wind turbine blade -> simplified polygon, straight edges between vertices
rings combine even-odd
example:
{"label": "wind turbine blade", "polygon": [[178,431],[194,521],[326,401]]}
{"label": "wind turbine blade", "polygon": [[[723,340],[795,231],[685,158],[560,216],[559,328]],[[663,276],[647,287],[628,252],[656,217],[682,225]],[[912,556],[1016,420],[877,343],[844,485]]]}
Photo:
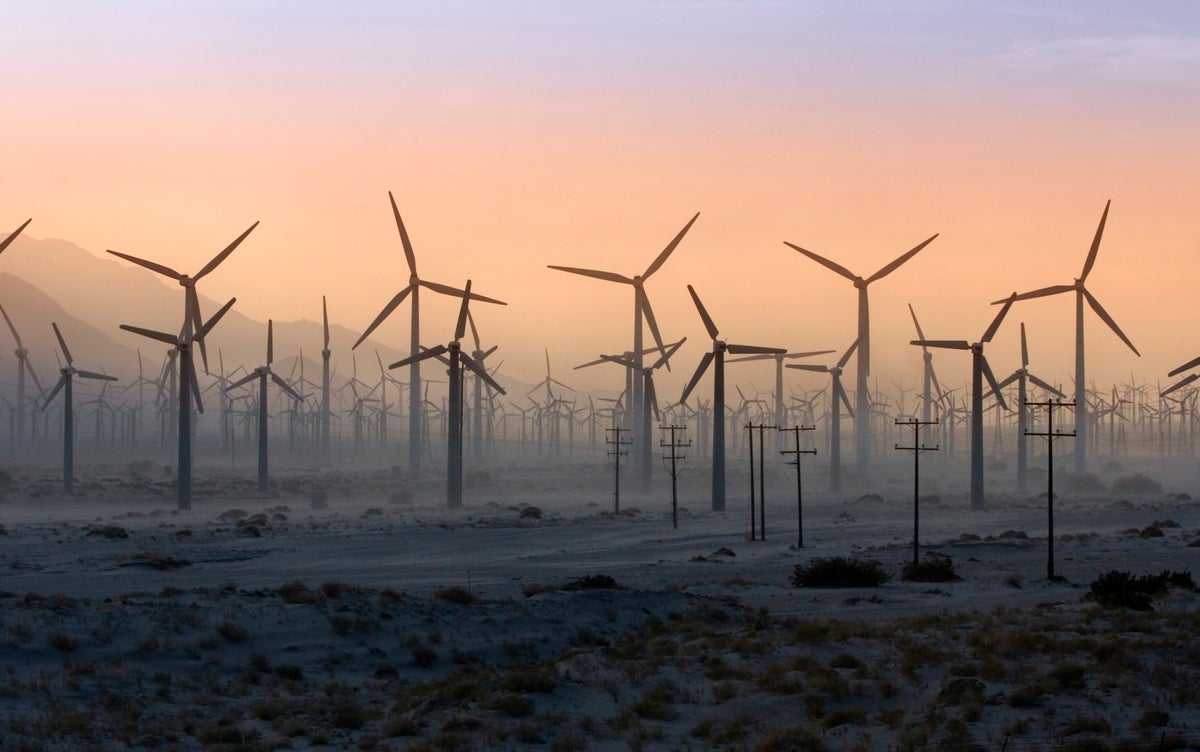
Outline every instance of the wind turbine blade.
{"label": "wind turbine blade", "polygon": [[411,275],[417,276],[417,271],[415,257],[411,243],[392,193],[388,192],[389,199],[401,240],[407,263],[409,267]]}
{"label": "wind turbine blade", "polygon": [[811,357],[836,352],[834,349],[827,349],[823,350],[788,353],[784,355],[784,359],[794,359]]}
{"label": "wind turbine blade", "polygon": [[925,247],[938,237],[936,233],[925,240],[893,261],[882,268],[866,280],[867,285],[886,276],[894,271],[914,256]]}
{"label": "wind turbine blade", "polygon": [[837,362],[837,368],[844,368],[846,364],[859,345],[859,339],[856,339],[843,355]]}
{"label": "wind turbine blade", "polygon": [[273,322],[270,318],[268,321],[266,365],[269,367],[273,361]]}
{"label": "wind turbine blade", "polygon": [[995,335],[1002,321],[1012,306],[1012,299],[1010,299],[1000,310],[991,323],[980,341],[984,343],[990,342]]}
{"label": "wind turbine blade", "polygon": [[853,282],[857,282],[859,278],[843,266],[792,243],[784,241],[786,245],[806,256],[829,269]]}
{"label": "wind turbine blade", "polygon": [[659,407],[653,378],[646,379],[647,398],[655,415],[657,420],[661,421],[661,413]]}
{"label": "wind turbine blade", "polygon": [[785,348],[774,348],[759,346],[736,344],[727,344],[727,351],[732,354],[762,354],[779,355],[787,353]]}
{"label": "wind turbine blade", "polygon": [[471,280],[468,279],[465,285],[464,292],[458,318],[455,329],[454,340],[459,342],[465,336],[468,316],[468,309],[470,298]]}
{"label": "wind turbine blade", "polygon": [[189,371],[189,381],[193,402],[198,413],[203,413],[203,406],[202,393],[198,381],[194,361],[189,361],[188,365]]}
{"label": "wind turbine blade", "polygon": [[298,402],[302,402],[305,398],[297,391],[284,379],[274,372],[270,372],[270,375],[275,384],[295,400]]}
{"label": "wind turbine blade", "polygon": [[634,280],[626,276],[611,272],[555,265],[548,265],[548,268],[607,281],[626,284],[634,284]]}
{"label": "wind turbine blade", "polygon": [[38,389],[39,393],[44,391],[44,389],[37,374],[27,356],[23,361],[23,367],[24,367]]}
{"label": "wind turbine blade", "polygon": [[1032,374],[1027,374],[1028,379],[1034,384],[1044,390],[1056,395],[1061,398],[1065,398],[1065,396],[1060,390]]}
{"label": "wind turbine blade", "polygon": [[1111,203],[1111,198],[1106,203],[1091,246],[1082,271],[1080,277],[1080,283],[1085,282],[1094,264],[1101,241],[1107,217]]}
{"label": "wind turbine blade", "polygon": [[830,368],[824,365],[810,364],[786,364],[786,368],[816,372],[829,372]]}
{"label": "wind turbine blade", "polygon": [[481,341],[473,318],[473,314],[468,310],[468,322],[469,326],[475,346],[475,351],[477,352],[481,350]]}
{"label": "wind turbine blade", "polygon": [[485,359],[495,352],[498,348],[498,345],[494,345],[487,350],[483,352],[480,358],[481,362],[484,358]]}
{"label": "wind turbine blade", "polygon": [[230,255],[260,223],[256,221],[219,253],[207,264],[198,273],[193,276],[193,281],[197,281],[212,271]]}
{"label": "wind turbine blade", "polygon": [[56,323],[52,322],[52,326],[59,343],[61,351],[69,367],[73,362],[72,356]]}
{"label": "wind turbine blade", "polygon": [[107,252],[118,257],[135,264],[172,278],[178,280],[184,276],[181,273],[171,268],[161,264],[112,250],[108,250]]}
{"label": "wind turbine blade", "polygon": [[699,296],[690,284],[687,287],[705,327],[708,333],[713,340],[717,339],[719,331],[700,300]]}
{"label": "wind turbine blade", "polygon": [[839,378],[834,384],[834,390],[836,394],[835,398],[840,399],[847,411],[850,418],[854,419],[854,411],[847,394]]}
{"label": "wind turbine blade", "polygon": [[995,378],[986,358],[980,355],[981,363],[981,369],[987,381],[1001,408],[1007,412],[1008,408],[1001,389]]}
{"label": "wind turbine blade", "polygon": [[472,358],[463,352],[460,356],[460,361],[495,391],[501,394],[506,394],[504,388],[483,368]]}
{"label": "wind turbine blade", "polygon": [[0,241],[0,253],[2,253],[15,239],[32,220],[31,218],[26,220],[23,224],[10,234],[2,241]]}
{"label": "wind turbine blade", "polygon": [[1160,393],[1160,397],[1164,397],[1192,383],[1198,379],[1200,379],[1200,374],[1191,374],[1179,382],[1169,387]]}
{"label": "wind turbine blade", "polygon": [[937,378],[936,373],[933,368],[931,362],[930,369],[930,376],[939,400],[944,398],[945,394]]}
{"label": "wind turbine blade", "polygon": [[769,354],[758,354],[756,355],[751,355],[744,357],[728,359],[727,358],[726,363],[732,363],[756,361],[772,359],[776,356]]}
{"label": "wind turbine blade", "polygon": [[75,375],[76,375],[82,378],[107,381],[117,381],[118,377],[96,372],[81,370],[76,370]]}
{"label": "wind turbine blade", "polygon": [[2,314],[14,338],[18,349],[23,349],[20,337],[11,320],[1,304],[0,307],[0,314]]}
{"label": "wind turbine blade", "polygon": [[[656,345],[661,350],[665,349],[661,334],[647,296],[643,288],[637,287],[635,294],[638,304],[641,308],[645,319],[650,329]],[[669,362],[666,369],[670,370]]]}
{"label": "wind turbine blade", "polygon": [[1017,380],[1022,375],[1018,372],[1015,372],[1004,379],[998,383],[999,388],[1003,388],[1006,387]]}
{"label": "wind turbine blade", "polygon": [[1021,358],[1022,368],[1027,368],[1029,363],[1028,350],[1027,345],[1025,325],[1021,321],[1020,326]]}
{"label": "wind turbine blade", "polygon": [[43,404],[43,411],[47,408],[54,398],[65,385],[67,378],[66,374],[62,374],[55,386],[46,397]]}
{"label": "wind turbine blade", "polygon": [[[457,297],[463,297],[468,294],[464,291],[445,285],[421,280],[417,283],[431,290],[450,296]],[[503,305],[508,305],[505,302],[475,293],[469,293],[469,299],[475,301]]]}
{"label": "wind turbine blade", "polygon": [[409,294],[413,288],[411,284],[394,296],[385,306],[380,313],[353,345],[352,350],[354,349],[366,339]]}
{"label": "wind turbine blade", "polygon": [[1197,357],[1174,369],[1167,374],[1170,378],[1182,372],[1200,365],[1200,357]]}
{"label": "wind turbine blade", "polygon": [[329,326],[326,300],[325,296],[322,296],[323,322],[323,349],[328,350],[330,341]]}
{"label": "wind turbine blade", "polygon": [[260,377],[260,372],[254,371],[249,373],[245,376],[238,380],[229,384],[225,387],[225,391],[229,391],[248,383]]}
{"label": "wind turbine blade", "polygon": [[971,348],[971,344],[964,340],[912,340],[909,344],[916,345],[951,349],[968,350]]}
{"label": "wind turbine blade", "polygon": [[125,324],[120,324],[120,329],[144,336],[173,346],[178,344],[178,337],[174,335]]}
{"label": "wind turbine blade", "polygon": [[687,339],[686,337],[667,347],[663,352],[661,356],[651,367],[653,371],[664,365],[669,369],[669,358],[673,356]]}
{"label": "wind turbine blade", "polygon": [[1136,348],[1121,330],[1113,319],[1103,308],[1095,297],[1083,287],[1082,292],[1092,308],[1096,313],[1109,327],[1134,353],[1140,357],[1140,354]]}
{"label": "wind turbine blade", "polygon": [[648,278],[659,269],[675,249],[699,216],[699,212],[697,212],[680,231],[651,264],[642,276],[643,281]]}
{"label": "wind turbine blade", "polygon": [[711,351],[705,353],[691,379],[685,388],[679,401],[681,403],[686,402],[687,398],[695,387],[716,355]]}
{"label": "wind turbine blade", "polygon": [[1048,296],[1068,292],[1072,292],[1076,289],[1074,285],[1055,285],[1024,293],[1016,294],[1003,299],[996,300],[991,302],[992,305],[997,305],[1013,301],[1013,302]]}
{"label": "wind turbine blade", "polygon": [[[911,303],[907,304],[918,335],[918,340],[924,340],[925,337],[918,321]],[[923,350],[928,349],[923,346]]]}
{"label": "wind turbine blade", "polygon": [[199,305],[198,294],[193,285],[185,289],[185,296],[188,306],[188,314],[185,320],[182,336],[186,338],[192,338],[198,343],[205,372],[209,373],[207,355],[203,334],[201,332],[203,319]]}
{"label": "wind turbine blade", "polygon": [[[215,326],[221,319],[232,307],[236,303],[236,298],[231,298],[227,303],[222,306],[209,320],[200,327],[194,338],[201,343],[202,347],[204,338]],[[206,373],[208,372],[206,365]]]}
{"label": "wind turbine blade", "polygon": [[439,345],[423,351],[414,356],[408,357],[389,365],[388,368],[393,369],[431,358],[436,358],[449,350],[445,345]]}

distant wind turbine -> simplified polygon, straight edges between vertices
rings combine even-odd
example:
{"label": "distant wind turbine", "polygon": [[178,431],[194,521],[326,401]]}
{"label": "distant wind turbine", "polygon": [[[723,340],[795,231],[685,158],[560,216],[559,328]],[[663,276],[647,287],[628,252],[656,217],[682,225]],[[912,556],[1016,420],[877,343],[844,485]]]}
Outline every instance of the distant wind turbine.
{"label": "distant wind turbine", "polygon": [[0,253],[7,249],[8,247],[32,220],[28,219],[2,241],[0,241]]}
{"label": "distant wind turbine", "polygon": [[63,466],[63,489],[66,494],[73,494],[74,420],[73,391],[73,379],[77,377],[85,379],[116,381],[116,377],[105,374],[79,369],[74,366],[72,355],[56,323],[51,322],[65,363],[60,370],[60,379],[44,401],[43,410],[49,405],[60,390],[64,392],[63,415],[63,437],[64,443]]}
{"label": "distant wind turbine", "polygon": [[[1109,199],[1104,209],[1081,273],[1072,284],[1051,286],[1015,295],[1010,299],[1018,301],[1070,292],[1075,292],[1076,303],[1075,392],[1075,433],[1074,446],[1075,472],[1081,474],[1086,471],[1087,435],[1089,421],[1086,391],[1084,335],[1084,300],[1105,324],[1140,358],[1140,353],[1094,296],[1086,288],[1086,280],[1095,263],[1111,203]],[[1008,302],[1009,298],[992,302],[994,305]]]}
{"label": "distant wind turbine", "polygon": [[704,354],[696,370],[683,392],[679,402],[684,403],[709,366],[713,364],[713,384],[714,392],[712,414],[712,510],[722,512],[725,508],[725,405],[724,360],[726,352],[737,355],[768,354],[785,354],[787,349],[727,343],[719,338],[719,330],[692,286],[688,285],[688,289],[703,323],[712,341],[712,350]]}
{"label": "distant wind turbine", "polygon": [[841,377],[844,367],[859,345],[857,339],[847,349],[834,366],[829,366],[814,364],[788,364],[787,368],[826,373],[831,374],[831,388],[829,422],[830,490],[835,493],[841,491],[841,434],[840,430],[841,416],[840,407],[844,404],[850,416],[854,419],[854,411],[851,406],[841,381]]}
{"label": "distant wind turbine", "polygon": [[889,275],[939,236],[933,235],[866,278],[858,276],[839,264],[797,245],[784,241],[786,245],[852,282],[858,292],[858,327],[857,342],[858,348],[856,378],[856,404],[855,431],[856,465],[859,476],[865,476],[870,466],[871,430],[871,405],[868,378],[870,371],[870,340],[868,290],[870,284]]}
{"label": "distant wind turbine", "polygon": [[1023,321],[1020,325],[1021,347],[1021,367],[998,383],[998,389],[1002,389],[1015,381],[1018,385],[1017,461],[1018,491],[1024,494],[1027,484],[1027,441],[1026,432],[1028,425],[1027,390],[1027,382],[1031,382],[1044,390],[1061,398],[1064,397],[1063,393],[1028,370],[1029,360],[1025,327]]}
{"label": "distant wind turbine", "polygon": [[[453,297],[465,297],[466,291],[421,279],[418,275],[414,251],[393,195],[389,190],[389,198],[410,274],[409,283],[392,298],[354,344],[351,349],[357,348],[406,298],[411,296],[411,313],[410,356],[403,361],[410,366],[409,391],[410,395],[409,412],[409,462],[410,474],[414,477],[420,473],[422,440],[422,394],[420,368],[420,358],[419,293],[421,287]],[[502,305],[507,305],[501,301],[471,293],[471,298],[478,301]]]}
{"label": "distant wind turbine", "polygon": [[17,358],[17,399],[15,407],[15,421],[16,425],[15,440],[20,452],[24,452],[27,448],[25,440],[26,422],[26,383],[25,378],[27,374],[32,379],[38,390],[39,394],[44,391],[40,381],[28,358],[28,351],[23,345],[16,328],[4,308],[0,305],[0,310],[9,328],[17,347],[15,354]]}

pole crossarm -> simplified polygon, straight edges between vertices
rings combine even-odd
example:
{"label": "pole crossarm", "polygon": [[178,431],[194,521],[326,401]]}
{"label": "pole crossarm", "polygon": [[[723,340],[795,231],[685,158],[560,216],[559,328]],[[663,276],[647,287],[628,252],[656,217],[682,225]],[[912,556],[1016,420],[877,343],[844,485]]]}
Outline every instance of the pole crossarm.
{"label": "pole crossarm", "polygon": [[806,454],[817,455],[817,449],[800,449],[801,433],[805,431],[815,431],[815,425],[799,425],[788,428],[779,426],[778,431],[782,433],[793,433],[794,448],[789,450],[780,450],[781,455],[793,455],[794,459],[787,463],[796,467],[797,492],[797,513],[798,525],[797,548],[804,548],[803,536],[802,475],[801,456]]}
{"label": "pole crossarm", "polygon": [[1024,436],[1044,437],[1047,441],[1048,448],[1047,465],[1047,484],[1048,543],[1047,558],[1047,578],[1056,581],[1054,554],[1053,474],[1054,470],[1053,453],[1054,440],[1062,438],[1073,438],[1077,436],[1077,431],[1066,432],[1058,431],[1054,428],[1054,413],[1056,409],[1066,408],[1075,409],[1075,402],[1064,402],[1060,399],[1051,401],[1037,402],[1025,402],[1025,406],[1046,408],[1047,414],[1046,431],[1036,432],[1026,430]]}
{"label": "pole crossarm", "polygon": [[672,481],[672,517],[673,529],[678,529],[677,476],[680,464],[686,459],[686,455],[680,453],[680,450],[690,448],[692,444],[691,440],[679,438],[687,431],[686,426],[670,425],[668,426],[660,426],[660,431],[669,432],[670,436],[669,440],[660,440],[660,447],[671,450],[669,456],[664,454],[663,459],[665,464],[669,462],[669,471]]}
{"label": "pole crossarm", "polygon": [[620,470],[623,458],[628,456],[628,451],[622,448],[633,444],[633,440],[629,438],[622,438],[622,434],[629,434],[630,430],[615,425],[605,430],[609,436],[605,442],[608,447],[607,456],[612,458],[614,473],[614,514],[620,514]]}

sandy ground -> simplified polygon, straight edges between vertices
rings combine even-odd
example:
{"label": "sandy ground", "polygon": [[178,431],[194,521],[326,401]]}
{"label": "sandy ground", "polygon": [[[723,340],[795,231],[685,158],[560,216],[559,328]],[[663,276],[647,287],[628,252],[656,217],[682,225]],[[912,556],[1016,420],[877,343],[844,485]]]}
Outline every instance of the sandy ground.
{"label": "sandy ground", "polygon": [[[935,479],[921,506],[921,549],[950,555],[962,580],[938,584],[902,582],[899,569],[912,555],[912,498],[901,472],[871,488],[805,495],[805,548],[797,548],[796,505],[784,473],[772,479],[766,541],[750,541],[748,492],[731,492],[727,511],[711,512],[699,472],[683,484],[678,529],[672,529],[667,486],[646,497],[627,491],[617,515],[602,471],[581,465],[535,469],[495,468],[469,485],[464,509],[445,510],[435,484],[415,484],[402,494],[387,473],[286,474],[268,496],[256,495],[246,478],[208,474],[190,512],[178,512],[166,486],[111,469],[94,473],[70,499],[39,478],[17,477],[0,504],[0,587],[5,612],[0,635],[8,686],[0,692],[0,746],[6,749],[309,749],[906,749],[1161,748],[1200,743],[1200,660],[1196,593],[1171,590],[1150,613],[1103,610],[1085,600],[1090,582],[1113,568],[1140,574],[1193,569],[1200,523],[1185,482],[1145,494],[1067,493],[1056,502],[1055,581],[1048,581],[1045,498],[996,493],[977,511]],[[857,590],[795,589],[788,584],[795,566],[828,556],[856,556],[879,561],[893,578],[881,587]],[[611,577],[622,589],[562,590],[562,586],[596,574]]]}

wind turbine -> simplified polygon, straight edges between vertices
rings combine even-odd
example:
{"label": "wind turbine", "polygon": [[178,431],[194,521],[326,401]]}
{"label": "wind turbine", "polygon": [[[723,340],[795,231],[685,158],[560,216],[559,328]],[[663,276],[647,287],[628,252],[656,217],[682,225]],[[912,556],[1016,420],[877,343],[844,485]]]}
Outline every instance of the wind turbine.
{"label": "wind turbine", "polygon": [[193,332],[186,327],[176,335],[124,324],[119,325],[121,329],[174,346],[172,352],[177,353],[179,370],[177,464],[177,507],[179,511],[188,511],[191,507],[192,453],[192,401],[194,397],[197,411],[203,412],[199,386],[193,357],[192,343],[201,341],[233,305],[237,299],[232,298],[206,322],[201,323]]}
{"label": "wind turbine", "polygon": [[329,325],[326,301],[326,297],[322,295],[323,323],[323,346],[321,351],[322,361],[321,403],[320,422],[320,440],[322,459],[327,463],[330,458],[330,424],[331,414],[330,391],[331,386],[330,365],[331,351],[329,346],[330,342]]}
{"label": "wind turbine", "polygon": [[268,409],[267,386],[268,378],[276,383],[281,389],[299,403],[305,399],[290,384],[271,369],[273,358],[273,323],[269,318],[268,323],[266,357],[265,365],[257,367],[250,373],[229,385],[225,390],[231,390],[257,379],[259,382],[258,397],[258,493],[266,493],[268,489]]}
{"label": "wind turbine", "polygon": [[15,439],[19,451],[24,452],[26,448],[24,435],[26,428],[25,411],[26,399],[25,378],[27,373],[38,389],[40,395],[44,390],[37,375],[28,359],[28,351],[23,345],[17,330],[1,304],[0,310],[11,332],[17,347],[15,354],[17,358],[17,399],[15,407],[15,422],[16,426]]}
{"label": "wind turbine", "polygon": [[258,226],[257,220],[199,271],[194,275],[188,275],[161,264],[111,250],[106,251],[118,257],[176,280],[185,290],[184,322],[181,336],[199,344],[204,370],[208,373],[208,362],[203,336],[191,336],[200,333],[203,321],[195,285],[199,280],[217,268],[245,239]]}
{"label": "wind turbine", "polygon": [[858,354],[856,361],[856,401],[855,436],[856,468],[859,476],[865,476],[870,466],[871,430],[871,407],[868,377],[870,370],[870,342],[868,290],[870,284],[890,274],[914,256],[936,238],[938,234],[933,235],[866,278],[856,275],[841,265],[792,243],[784,241],[786,245],[851,281],[858,291],[858,332],[857,336]]}
{"label": "wind turbine", "polygon": [[[422,431],[422,392],[419,362],[425,358],[420,358],[419,296],[420,287],[454,297],[465,297],[466,291],[421,279],[417,273],[415,257],[411,243],[394,198],[389,190],[389,198],[410,272],[409,283],[388,302],[376,318],[353,345],[352,349],[357,348],[405,298],[411,296],[411,316],[410,357],[403,360],[410,366],[409,388],[410,392],[409,417],[409,457],[410,473],[414,478],[419,474],[421,461]],[[472,293],[473,300],[506,306],[503,302]]]}
{"label": "wind turbine", "polygon": [[32,220],[28,219],[15,230],[0,242],[0,253],[2,253],[16,238]]}
{"label": "wind turbine", "polygon": [[[642,273],[628,276],[612,272],[555,265],[549,265],[549,268],[570,273],[631,286],[634,292],[633,343],[632,349],[634,369],[639,371],[644,367],[643,322],[648,325],[655,343],[661,351],[665,346],[644,287],[647,279],[660,269],[699,217],[698,211],[684,226]],[[632,382],[631,405],[639,405],[643,403],[642,384],[636,377]],[[641,419],[638,410],[630,410],[634,424],[630,426],[633,436],[640,436],[643,432],[637,422]],[[644,463],[637,462],[641,452],[649,452],[649,447],[641,447],[636,444],[631,449],[635,466],[644,467]],[[643,477],[643,485],[648,480]],[[670,370],[669,362],[666,367]]]}
{"label": "wind turbine", "polygon": [[61,389],[64,393],[63,414],[63,437],[64,443],[63,466],[63,485],[64,493],[69,494],[73,493],[74,421],[73,390],[73,377],[107,381],[117,381],[115,376],[78,369],[74,366],[72,356],[56,323],[51,323],[59,344],[65,363],[60,370],[60,379],[44,401],[43,410],[48,406]]}
{"label": "wind turbine", "polygon": [[[476,462],[482,462],[484,455],[484,426],[482,389],[483,383],[476,377],[473,381],[473,408],[472,412],[473,458]],[[468,311],[468,323],[475,346],[471,356],[477,364],[486,369],[486,359],[497,350],[498,345],[494,345],[486,350],[482,350],[481,341],[472,314]],[[489,428],[492,423],[489,416]]]}
{"label": "wind turbine", "polygon": [[844,404],[852,420],[855,416],[841,381],[841,377],[844,367],[858,346],[858,340],[854,341],[833,367],[816,364],[788,364],[787,368],[818,372],[829,373],[831,377],[830,411],[829,415],[830,467],[830,490],[835,493],[841,491],[841,434],[840,430],[841,416],[841,406]]}
{"label": "wind turbine", "polygon": [[[1082,474],[1086,471],[1088,412],[1086,392],[1084,337],[1084,300],[1096,314],[1139,358],[1140,353],[1094,296],[1086,289],[1086,280],[1094,265],[1111,204],[1110,199],[1106,204],[1080,275],[1072,284],[1051,286],[1012,296],[1011,300],[1024,300],[1074,291],[1076,300],[1075,395],[1075,428],[1074,453],[1076,473]],[[992,302],[994,304],[1006,303],[1006,299]]]}
{"label": "wind turbine", "polygon": [[712,434],[712,507],[713,511],[723,511],[725,507],[725,420],[724,357],[726,352],[737,355],[766,354],[785,354],[785,349],[728,343],[718,338],[719,331],[692,286],[687,287],[705,327],[712,340],[712,351],[705,353],[691,379],[685,388],[679,401],[683,404],[709,366],[713,365],[713,376],[714,394],[712,412],[713,427]]}
{"label": "wind turbine", "polygon": [[982,508],[984,498],[983,393],[982,382],[986,378],[1000,406],[1004,409],[1008,409],[999,386],[984,355],[984,345],[993,338],[1014,300],[1010,297],[991,323],[979,341],[972,343],[962,340],[913,340],[909,343],[914,345],[971,351],[972,357],[972,389],[970,493],[972,510]]}
{"label": "wind turbine", "polygon": [[463,447],[462,434],[463,414],[462,365],[466,367],[500,394],[506,394],[505,390],[470,356],[462,352],[461,341],[466,332],[469,302],[472,298],[471,281],[467,280],[463,293],[461,306],[453,340],[446,345],[439,345],[392,364],[388,368],[398,368],[416,361],[439,357],[445,352],[449,358],[449,396],[447,472],[447,507],[460,508],[462,504],[462,477]]}
{"label": "wind turbine", "polygon": [[[733,359],[726,362],[731,363],[773,359],[775,363],[775,393],[774,418],[776,426],[780,428],[786,428],[785,408],[783,384],[783,371],[785,360],[805,358],[835,352],[834,350],[821,350],[804,352],[777,354],[762,354]],[[786,441],[786,434],[780,433],[777,442],[782,449]]]}
{"label": "wind turbine", "polygon": [[1028,427],[1027,382],[1031,382],[1042,389],[1059,397],[1064,397],[1063,392],[1028,371],[1029,360],[1025,327],[1023,321],[1020,325],[1021,347],[1021,367],[997,384],[998,389],[1002,389],[1015,381],[1018,385],[1017,449],[1018,492],[1025,493],[1027,484],[1027,441],[1026,432]]}

